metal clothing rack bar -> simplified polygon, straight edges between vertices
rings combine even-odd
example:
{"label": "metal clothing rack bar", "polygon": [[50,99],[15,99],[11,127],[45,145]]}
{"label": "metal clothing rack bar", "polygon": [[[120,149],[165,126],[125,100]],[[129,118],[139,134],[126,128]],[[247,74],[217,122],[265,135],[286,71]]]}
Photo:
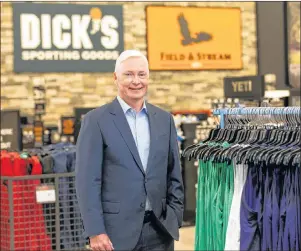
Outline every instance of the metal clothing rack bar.
{"label": "metal clothing rack bar", "polygon": [[266,115],[294,115],[300,119],[301,113],[301,107],[240,107],[238,108],[224,108],[214,109],[213,111],[213,115],[219,115],[220,117],[220,128],[225,128],[225,115],[259,115],[257,116]]}

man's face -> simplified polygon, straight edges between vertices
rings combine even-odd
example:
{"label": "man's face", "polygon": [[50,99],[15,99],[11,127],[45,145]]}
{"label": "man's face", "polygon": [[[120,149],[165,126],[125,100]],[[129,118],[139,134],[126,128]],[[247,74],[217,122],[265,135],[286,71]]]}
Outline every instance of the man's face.
{"label": "man's face", "polygon": [[114,73],[114,78],[117,84],[120,97],[126,100],[139,100],[143,99],[146,94],[148,87],[149,71],[147,62],[141,57],[131,57],[121,63],[119,69],[118,67],[118,72]]}

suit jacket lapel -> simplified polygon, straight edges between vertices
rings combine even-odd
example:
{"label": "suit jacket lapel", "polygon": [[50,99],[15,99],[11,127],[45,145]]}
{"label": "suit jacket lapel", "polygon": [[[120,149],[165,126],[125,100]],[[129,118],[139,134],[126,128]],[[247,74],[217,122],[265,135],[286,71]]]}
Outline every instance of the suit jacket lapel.
{"label": "suit jacket lapel", "polygon": [[111,103],[110,112],[110,113],[114,115],[113,120],[122,137],[127,145],[133,156],[137,164],[143,173],[145,174],[142,163],[140,159],[139,155],[133,136],[130,128],[127,121],[124,113],[117,99],[117,98]]}
{"label": "suit jacket lapel", "polygon": [[149,116],[150,134],[150,148],[149,152],[148,161],[146,172],[150,171],[150,169],[152,165],[152,160],[154,159],[155,155],[155,143],[157,138],[158,126],[156,118],[156,113],[152,106],[147,103],[146,105],[148,112]]}

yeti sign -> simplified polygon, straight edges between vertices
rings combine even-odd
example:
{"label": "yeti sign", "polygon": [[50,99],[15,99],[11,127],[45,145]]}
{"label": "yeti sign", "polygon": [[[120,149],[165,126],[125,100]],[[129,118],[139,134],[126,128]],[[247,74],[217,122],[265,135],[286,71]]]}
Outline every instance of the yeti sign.
{"label": "yeti sign", "polygon": [[14,72],[112,72],[117,58],[124,49],[123,32],[123,11],[121,5],[93,5],[71,4],[17,3],[13,3],[14,37]]}

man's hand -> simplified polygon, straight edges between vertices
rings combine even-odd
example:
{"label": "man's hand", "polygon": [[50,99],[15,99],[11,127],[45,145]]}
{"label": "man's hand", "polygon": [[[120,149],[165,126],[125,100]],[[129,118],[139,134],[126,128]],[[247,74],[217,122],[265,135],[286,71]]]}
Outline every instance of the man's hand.
{"label": "man's hand", "polygon": [[113,245],[110,240],[107,234],[101,234],[96,236],[90,237],[90,246],[93,251],[112,251],[114,250]]}

